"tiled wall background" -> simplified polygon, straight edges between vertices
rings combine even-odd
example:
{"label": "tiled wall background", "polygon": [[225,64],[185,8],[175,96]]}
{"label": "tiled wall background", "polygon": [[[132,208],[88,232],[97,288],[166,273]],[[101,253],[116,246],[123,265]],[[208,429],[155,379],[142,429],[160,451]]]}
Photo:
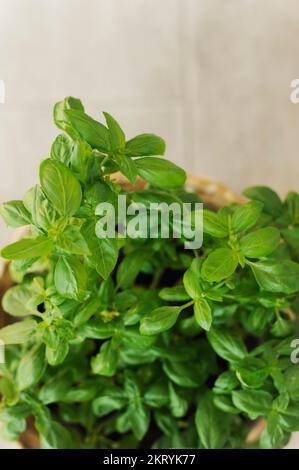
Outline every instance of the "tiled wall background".
{"label": "tiled wall background", "polygon": [[[225,182],[237,191],[250,184],[272,184],[281,194],[290,189],[299,189],[298,173],[299,105],[290,104],[290,81],[299,76],[299,5],[297,0],[31,0],[0,0],[0,78],[6,83],[6,104],[0,104],[0,201],[20,198],[28,187],[36,182],[38,162],[47,155],[56,131],[51,121],[52,104],[68,95],[81,97],[88,111],[96,116],[103,110],[108,110],[124,124],[128,136],[145,131],[159,132],[168,141],[168,157],[193,173],[209,175]],[[10,234],[1,221],[0,243],[8,241]]]}

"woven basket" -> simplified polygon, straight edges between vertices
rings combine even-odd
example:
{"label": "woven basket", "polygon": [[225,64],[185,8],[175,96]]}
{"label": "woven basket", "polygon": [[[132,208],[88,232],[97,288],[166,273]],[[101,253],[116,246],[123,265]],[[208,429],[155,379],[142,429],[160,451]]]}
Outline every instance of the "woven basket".
{"label": "woven basket", "polygon": [[[194,192],[200,196],[204,203],[208,204],[210,208],[217,209],[234,202],[241,204],[245,202],[245,198],[236,194],[224,185],[207,177],[198,177],[188,176],[185,187],[187,191]],[[20,442],[22,447],[34,449],[39,447],[39,439],[34,427],[33,421],[29,420],[26,431],[21,435]],[[12,284],[9,274],[8,267],[8,263],[0,258],[0,301],[4,293]],[[258,440],[261,433],[265,426],[265,422],[262,418],[254,424],[247,437],[247,443],[250,444]],[[122,175],[116,174],[115,179],[124,189],[129,190],[134,189]],[[15,231],[13,241],[21,239],[27,231],[26,227]],[[0,327],[4,326],[9,320],[8,316],[2,311],[0,305]],[[139,178],[136,183],[135,189],[139,189],[143,188],[145,183]]]}

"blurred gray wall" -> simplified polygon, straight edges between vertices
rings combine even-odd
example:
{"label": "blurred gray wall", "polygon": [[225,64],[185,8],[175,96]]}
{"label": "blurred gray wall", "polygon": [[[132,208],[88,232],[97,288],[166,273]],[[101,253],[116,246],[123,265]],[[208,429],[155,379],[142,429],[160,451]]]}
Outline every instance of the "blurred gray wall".
{"label": "blurred gray wall", "polygon": [[[194,174],[210,175],[226,183],[236,191],[253,184],[270,184],[283,194],[289,189],[299,189],[298,174],[299,107],[290,102],[290,81],[299,76],[299,3],[295,0],[26,0],[0,0],[0,78],[6,83],[6,103],[0,105],[0,201],[22,197],[25,190],[37,180],[39,160],[48,154],[51,142],[57,132],[52,122],[52,107],[55,102],[69,95],[81,97],[88,112],[99,118],[101,110],[108,110],[117,117],[129,136],[146,131],[158,132],[168,141],[167,156]],[[0,241],[7,240],[8,234],[2,223]]]}

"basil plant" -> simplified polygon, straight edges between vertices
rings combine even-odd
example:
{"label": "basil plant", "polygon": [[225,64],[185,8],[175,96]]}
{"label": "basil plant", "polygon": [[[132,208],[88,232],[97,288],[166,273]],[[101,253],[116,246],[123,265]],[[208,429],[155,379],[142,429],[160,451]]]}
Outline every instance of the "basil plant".
{"label": "basil plant", "polygon": [[[2,203],[0,212],[7,225],[14,228],[30,226],[24,238],[3,248],[0,255],[9,261],[9,271],[14,284],[3,296],[3,308],[10,316],[10,323],[0,330],[0,339],[5,349],[5,362],[0,365],[0,418],[5,438],[18,439],[30,422],[34,424],[42,448],[240,448],[247,447],[280,448],[286,445],[292,432],[299,430],[299,368],[296,350],[298,346],[299,272],[299,195],[291,191],[283,202],[273,190],[261,186],[245,190],[248,202],[242,205],[232,204],[215,212],[204,204],[201,214],[194,210],[193,219],[203,216],[203,245],[198,249],[184,249],[184,237],[171,238],[139,236],[126,238],[115,225],[115,237],[100,237],[96,226],[101,217],[97,209],[100,203],[108,201],[117,212],[119,195],[125,195],[128,203],[201,203],[198,196],[185,190],[185,171],[163,158],[166,146],[162,138],[152,134],[142,134],[128,140],[117,121],[109,113],[104,113],[105,125],[87,115],[80,100],[69,97],[54,106],[54,122],[61,131],[52,145],[49,157],[40,163],[39,183],[28,190],[23,199]],[[254,443],[247,438],[257,421],[261,421],[263,430]],[[119,171],[131,184],[120,185],[114,175]]]}

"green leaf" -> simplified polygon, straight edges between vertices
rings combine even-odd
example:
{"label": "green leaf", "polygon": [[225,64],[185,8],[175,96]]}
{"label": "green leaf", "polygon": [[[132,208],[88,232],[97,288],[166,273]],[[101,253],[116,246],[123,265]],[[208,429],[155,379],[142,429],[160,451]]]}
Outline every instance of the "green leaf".
{"label": "green leaf", "polygon": [[184,185],[186,177],[186,175],[184,171],[173,163],[159,158],[151,157],[146,157],[135,160],[138,170],[138,174],[145,180],[151,184],[152,186],[170,189],[178,188]]}
{"label": "green leaf", "polygon": [[121,149],[125,148],[125,135],[123,131],[118,123],[109,113],[105,112],[102,113],[104,114],[109,132],[110,145],[112,150]]}
{"label": "green leaf", "polygon": [[188,403],[179,393],[172,384],[170,381],[168,384],[170,407],[172,415],[177,418],[183,417],[186,413],[188,409]]}
{"label": "green leaf", "polygon": [[70,370],[66,369],[59,372],[53,376],[48,379],[42,386],[39,391],[39,395],[38,396],[41,401],[45,404],[49,404],[61,401],[63,401],[72,384],[72,374]]}
{"label": "green leaf", "polygon": [[6,326],[0,329],[0,340],[5,344],[21,344],[26,342],[31,339],[35,331],[37,324],[35,320],[27,319],[22,321]]}
{"label": "green leaf", "polygon": [[200,281],[200,268],[198,265],[197,260],[193,260],[191,267],[187,269],[184,274],[183,279],[184,286],[186,291],[192,299],[195,299],[201,296],[202,292],[202,287]]}
{"label": "green leaf", "polygon": [[24,355],[19,363],[17,371],[17,385],[20,390],[24,390],[34,385],[39,382],[44,373],[46,366],[44,345],[36,345]]}
{"label": "green leaf", "polygon": [[245,387],[254,388],[258,388],[262,387],[265,381],[269,374],[269,369],[266,362],[262,359],[254,357],[244,357],[237,365],[236,372],[237,376],[240,381]]}
{"label": "green leaf", "polygon": [[117,154],[116,152],[113,157],[121,173],[133,184],[134,184],[136,179],[138,170],[134,160],[133,160],[126,155],[122,154]]}
{"label": "green leaf", "polygon": [[252,270],[256,280],[260,287],[270,292],[280,292],[288,294],[291,294],[299,290],[299,264],[296,263],[290,260],[285,260],[278,263],[276,262],[270,261],[250,262],[250,266]]}
{"label": "green leaf", "polygon": [[230,362],[237,362],[242,359],[247,355],[247,351],[245,346],[240,337],[236,334],[223,327],[221,329],[213,327],[209,332],[207,336],[209,341],[216,352],[219,356],[226,360]]}
{"label": "green leaf", "polygon": [[113,270],[117,262],[118,256],[118,251],[117,240],[113,238],[100,238],[96,236],[96,226],[92,222],[84,225],[81,231],[88,245],[89,250],[92,255],[88,258],[90,265],[104,278],[102,279],[107,279]]}
{"label": "green leaf", "polygon": [[68,217],[74,215],[80,206],[82,197],[82,193],[80,184],[71,171],[60,162],[48,159],[42,162],[40,166],[40,181],[43,190],[57,212],[64,216]]}
{"label": "green leaf", "polygon": [[280,240],[280,234],[279,230],[273,227],[265,227],[267,228],[262,228],[242,237],[240,241],[240,245],[243,255],[249,258],[258,258],[263,257],[268,255],[274,251],[278,245]]}
{"label": "green leaf", "polygon": [[85,266],[81,263],[79,259],[73,256],[61,256],[56,265],[54,275],[54,280],[57,291],[59,294],[67,298],[78,300],[82,299],[86,292],[87,276]]}
{"label": "green leaf", "polygon": [[149,411],[143,404],[140,400],[131,402],[128,408],[128,415],[130,422],[131,428],[136,438],[140,441],[142,440],[148,430],[150,423],[150,415]]}
{"label": "green leaf", "polygon": [[143,398],[144,398],[144,402],[149,406],[153,407],[154,408],[159,408],[165,406],[167,406],[169,402],[169,394],[168,390],[167,383],[164,379],[161,379],[148,387],[146,391]]}
{"label": "green leaf", "polygon": [[24,205],[31,215],[32,221],[34,225],[46,231],[54,225],[56,221],[58,214],[53,208],[50,203],[46,198],[39,185],[36,185],[27,191],[24,197]]}
{"label": "green leaf", "polygon": [[133,284],[138,274],[142,268],[145,261],[151,256],[151,252],[146,249],[141,250],[137,250],[130,253],[126,255],[126,256],[121,263],[118,269],[117,274],[117,286],[124,288],[130,288]]}
{"label": "green leaf", "polygon": [[26,209],[22,201],[18,200],[13,200],[15,201],[11,201],[4,203],[0,204],[0,213],[5,223],[9,226],[15,228],[30,224],[31,222],[30,213]]}
{"label": "green leaf", "polygon": [[48,255],[53,249],[53,244],[52,240],[42,236],[34,239],[23,239],[7,246],[1,250],[1,257],[11,260],[19,260],[36,257],[42,257]]}
{"label": "green leaf", "polygon": [[16,285],[7,290],[3,297],[2,301],[2,305],[5,311],[11,315],[19,317],[31,315],[34,311],[31,307],[27,305],[33,295],[32,291],[28,285]]}
{"label": "green leaf", "polygon": [[118,251],[116,239],[104,238],[99,238],[97,246],[98,246],[98,254],[96,258],[96,269],[99,274],[104,278],[102,279],[107,279],[115,267],[118,259]]}
{"label": "green leaf", "polygon": [[220,410],[216,408],[213,402],[213,398],[211,392],[207,392],[200,400],[196,411],[195,420],[196,427],[202,446],[207,449],[216,449],[224,447],[227,437],[227,431],[225,415]]}
{"label": "green leaf", "polygon": [[51,157],[56,160],[66,165],[68,165],[70,161],[71,157],[73,144],[69,137],[64,134],[59,134],[56,138],[52,145],[51,150]]}
{"label": "green leaf", "polygon": [[47,346],[46,351],[46,357],[49,364],[53,366],[56,366],[62,363],[65,359],[69,351],[69,345],[67,340],[63,338],[59,338],[58,341],[58,345],[54,348]]}
{"label": "green leaf", "polygon": [[159,293],[159,297],[164,300],[167,301],[185,301],[189,299],[190,297],[186,292],[185,288],[182,286],[174,286],[176,287],[163,288]]}
{"label": "green leaf", "polygon": [[285,199],[285,204],[287,208],[290,219],[292,224],[298,224],[299,222],[299,194],[291,191],[287,195]]}
{"label": "green leaf", "polygon": [[279,314],[277,319],[270,330],[272,335],[278,338],[285,337],[289,335],[292,331],[294,326],[292,321],[285,319]]}
{"label": "green leaf", "polygon": [[194,312],[195,318],[197,322],[203,329],[208,331],[210,329],[212,322],[212,313],[211,308],[208,302],[204,298],[200,298],[195,300],[194,308]]}
{"label": "green leaf", "polygon": [[287,392],[288,392],[291,399],[295,401],[299,401],[299,364],[295,365],[296,364],[293,364],[286,370],[284,375],[286,384]]}
{"label": "green leaf", "polygon": [[271,409],[272,403],[272,396],[268,392],[261,390],[239,390],[232,392],[232,399],[235,406],[241,411],[249,415],[250,419],[255,419],[259,416],[266,416]]}
{"label": "green leaf", "polygon": [[228,228],[227,226],[219,216],[219,215],[213,212],[208,210],[204,210],[203,213],[203,231],[217,238],[224,238],[228,236]]}
{"label": "green leaf", "polygon": [[233,214],[232,219],[232,226],[233,230],[237,232],[241,232],[247,230],[255,225],[259,218],[262,212],[263,207],[263,203],[256,201],[252,201],[248,203],[237,207]]}
{"label": "green leaf", "polygon": [[70,253],[80,255],[89,255],[90,253],[87,243],[84,238],[80,231],[80,227],[73,225],[68,225],[64,231],[60,234],[56,242],[56,246]]}
{"label": "green leaf", "polygon": [[140,388],[138,383],[134,374],[128,371],[125,375],[125,392],[129,400],[129,405],[127,411],[127,418],[131,428],[135,436],[138,440],[142,439],[146,433],[149,427],[150,421],[150,415],[148,409],[144,405],[140,393]]}
{"label": "green leaf", "polygon": [[106,339],[112,337],[117,330],[116,326],[114,322],[109,322],[105,323],[102,319],[96,318],[91,320],[90,320],[80,327],[78,330],[79,335],[85,338],[102,339]]}
{"label": "green leaf", "polygon": [[163,364],[163,369],[168,378],[172,381],[177,385],[181,387],[192,388],[198,389],[205,381],[207,377],[206,365],[202,362],[198,363],[194,362],[175,362],[165,361]]}
{"label": "green leaf", "polygon": [[127,401],[122,390],[116,386],[106,391],[103,395],[99,396],[93,400],[92,404],[92,408],[95,415],[99,417],[105,416],[109,414],[114,411],[117,411],[121,409],[125,406]]}
{"label": "green leaf", "polygon": [[256,186],[254,187],[250,187],[243,191],[243,194],[249,198],[254,200],[259,201],[264,204],[263,210],[267,213],[275,217],[279,217],[282,212],[282,204],[280,199],[278,195],[273,190],[268,187],[262,186]]}
{"label": "green leaf", "polygon": [[111,341],[107,341],[103,343],[98,354],[92,358],[91,363],[92,373],[109,377],[114,375],[117,369],[118,357],[117,351],[114,349]]}
{"label": "green leaf", "polygon": [[163,307],[160,307],[154,310],[149,314],[142,318],[140,324],[140,333],[143,335],[154,335],[168,330],[174,326],[182,309],[181,307],[171,306],[167,306]]}
{"label": "green leaf", "polygon": [[228,248],[218,248],[209,254],[207,258],[203,263],[201,273],[204,279],[210,282],[219,282],[227,278],[233,274],[238,264],[238,258],[235,252]]}
{"label": "green leaf", "polygon": [[166,147],[165,141],[161,138],[153,134],[141,134],[126,142],[126,153],[130,156],[145,156],[160,155],[164,155]]}
{"label": "green leaf", "polygon": [[66,114],[66,110],[72,109],[76,109],[84,112],[84,108],[80,100],[72,97],[68,97],[63,100],[55,104],[53,112],[54,121],[57,127],[63,130],[68,133],[71,137],[76,138],[79,136],[78,132],[74,129],[69,119]]}
{"label": "green leaf", "polygon": [[213,391],[218,393],[219,392],[221,393],[230,392],[239,385],[239,382],[236,376],[235,372],[230,370],[231,371],[226,371],[219,375],[216,381],[215,382]]}
{"label": "green leaf", "polygon": [[107,128],[102,124],[96,121],[81,110],[71,109],[64,112],[71,123],[82,139],[84,139],[93,148],[95,148],[101,151],[106,151],[110,149],[109,133]]}

